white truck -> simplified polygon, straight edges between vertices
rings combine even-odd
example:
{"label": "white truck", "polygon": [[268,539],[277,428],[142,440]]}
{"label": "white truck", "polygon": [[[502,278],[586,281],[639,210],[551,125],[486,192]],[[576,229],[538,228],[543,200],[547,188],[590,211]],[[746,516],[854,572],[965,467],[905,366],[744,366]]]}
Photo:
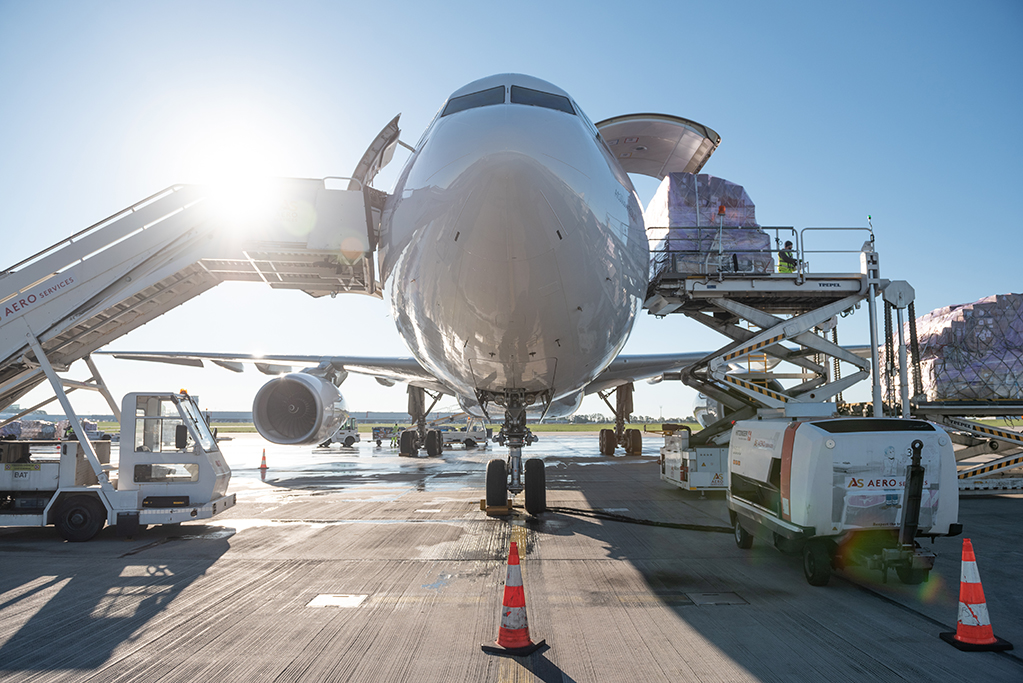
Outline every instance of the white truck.
{"label": "white truck", "polygon": [[350,448],[356,443],[361,442],[358,426],[358,420],[354,417],[349,417],[330,437],[323,442],[319,444],[319,448],[328,448],[334,443],[338,443],[345,447]]}
{"label": "white truck", "polygon": [[443,447],[448,448],[457,444],[463,445],[467,448],[474,448],[478,446],[486,447],[488,436],[485,422],[480,418],[470,417],[464,427],[446,427],[441,429],[441,434],[443,438]]}
{"label": "white truck", "polygon": [[235,505],[235,495],[226,493],[232,473],[193,397],[182,393],[129,393],[123,399],[121,409],[121,440],[117,462],[111,464],[110,440],[94,441],[88,454],[78,441],[61,441],[58,452],[46,453],[37,441],[0,441],[0,526],[54,526],[67,541],[88,541],[107,524],[114,525],[120,535],[131,536],[148,525],[177,523],[211,517]]}
{"label": "white truck", "polygon": [[958,522],[958,489],[955,458],[951,438],[932,422],[900,418],[789,419],[740,420],[732,428],[729,445],[729,479],[727,502],[737,545],[743,549],[751,548],[754,538],[767,541],[784,553],[802,554],[804,574],[811,585],[827,585],[833,567],[860,565],[881,570],[884,581],[892,568],[904,584],[917,584],[926,580],[936,556],[919,545],[916,538],[959,535],[963,528]]}

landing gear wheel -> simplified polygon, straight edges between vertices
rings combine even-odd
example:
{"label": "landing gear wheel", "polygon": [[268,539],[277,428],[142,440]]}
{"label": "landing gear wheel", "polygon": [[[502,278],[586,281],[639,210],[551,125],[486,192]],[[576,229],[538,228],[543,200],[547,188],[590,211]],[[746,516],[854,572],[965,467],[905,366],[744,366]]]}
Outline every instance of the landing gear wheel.
{"label": "landing gear wheel", "polygon": [[831,557],[826,545],[819,541],[810,540],[804,545],[802,553],[804,574],[808,583],[814,586],[826,586],[831,578]]}
{"label": "landing gear wheel", "polygon": [[543,461],[537,458],[526,459],[524,476],[525,490],[524,502],[527,513],[537,515],[546,510],[545,470]]}
{"label": "landing gear wheel", "polygon": [[610,429],[601,429],[599,433],[599,447],[601,455],[608,456],[613,455],[616,447],[616,439],[614,431]]}
{"label": "landing gear wheel", "polygon": [[401,432],[399,439],[399,455],[401,456],[414,457],[418,455],[418,450],[415,445],[415,432],[412,430],[406,430]]}
{"label": "landing gear wheel", "polygon": [[921,568],[913,568],[901,566],[896,566],[896,572],[901,582],[907,585],[917,585],[928,580],[929,574],[929,570]]}
{"label": "landing gear wheel", "polygon": [[354,442],[355,442],[354,437],[350,436],[346,437],[346,438],[344,442],[344,446],[350,448],[353,446]]}
{"label": "landing gear wheel", "polygon": [[753,536],[742,527],[737,517],[734,522],[734,536],[736,544],[740,549],[748,550],[753,546]]}
{"label": "landing gear wheel", "polygon": [[626,451],[627,455],[637,456],[642,454],[642,433],[637,429],[628,429],[625,433],[627,446]]}
{"label": "landing gear wheel", "polygon": [[500,459],[493,459],[488,462],[486,472],[486,507],[504,507],[508,505],[507,488],[507,477],[505,461]]}
{"label": "landing gear wheel", "polygon": [[103,528],[106,520],[106,509],[96,497],[88,495],[75,495],[64,500],[58,509],[54,523],[61,536],[69,542],[82,542],[90,540]]}
{"label": "landing gear wheel", "polygon": [[425,448],[429,457],[434,457],[440,455],[442,448],[442,438],[439,430],[429,430],[426,435]]}

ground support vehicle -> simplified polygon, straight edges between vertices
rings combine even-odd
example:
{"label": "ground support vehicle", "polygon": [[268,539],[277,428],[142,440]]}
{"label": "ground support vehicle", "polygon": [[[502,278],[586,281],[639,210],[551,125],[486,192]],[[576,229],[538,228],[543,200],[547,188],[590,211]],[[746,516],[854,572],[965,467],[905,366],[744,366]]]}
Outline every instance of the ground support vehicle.
{"label": "ground support vehicle", "polygon": [[382,446],[383,442],[388,441],[391,447],[397,447],[397,439],[401,431],[396,424],[393,428],[384,426],[372,428],[372,439],[378,447]]}
{"label": "ground support vehicle", "polygon": [[231,472],[192,396],[182,393],[128,393],[121,406],[121,446],[117,463],[111,464],[110,441],[61,441],[59,453],[38,453],[32,442],[7,441],[0,447],[0,526],[45,526],[52,523],[67,541],[91,540],[106,524],[115,525],[120,534],[130,536],[151,524],[172,524],[211,517],[235,505],[235,495],[227,493]]}
{"label": "ground support vehicle", "polygon": [[916,584],[926,580],[936,556],[919,545],[917,538],[958,535],[963,530],[958,521],[958,493],[955,459],[951,438],[939,427],[927,421],[899,418],[833,418],[745,420],[736,423],[730,437],[728,505],[738,547],[748,549],[756,538],[770,542],[783,552],[802,555],[804,574],[811,585],[826,585],[834,568],[853,564],[881,570],[884,581],[893,568],[903,583]]}
{"label": "ground support vehicle", "polygon": [[728,463],[728,446],[705,445],[690,447],[691,430],[685,425],[663,425],[664,445],[660,450],[661,479],[686,490],[695,491],[727,491]]}
{"label": "ground support vehicle", "polygon": [[321,448],[329,448],[332,444],[337,443],[347,448],[351,448],[356,443],[361,442],[358,426],[358,420],[354,417],[349,417],[328,439],[318,445]]}
{"label": "ground support vehicle", "polygon": [[449,448],[457,444],[463,445],[467,448],[486,447],[489,436],[485,422],[481,419],[470,417],[465,426],[459,428],[453,426],[440,428],[444,448]]}

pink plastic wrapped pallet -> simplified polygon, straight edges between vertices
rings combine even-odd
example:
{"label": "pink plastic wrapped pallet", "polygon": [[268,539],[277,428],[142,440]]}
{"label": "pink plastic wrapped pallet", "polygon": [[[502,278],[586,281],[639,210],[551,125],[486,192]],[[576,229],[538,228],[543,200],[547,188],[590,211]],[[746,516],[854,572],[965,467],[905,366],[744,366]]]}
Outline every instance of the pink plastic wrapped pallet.
{"label": "pink plastic wrapped pallet", "polygon": [[662,182],[644,214],[651,250],[652,276],[668,270],[680,273],[711,273],[721,271],[734,271],[752,273],[771,273],[774,268],[769,236],[758,227],[755,216],[755,206],[742,186],[707,174],[670,173]]}
{"label": "pink plastic wrapped pallet", "polygon": [[[1023,400],[1023,294],[992,295],[977,302],[938,309],[916,319],[920,349],[923,390],[927,401]],[[909,332],[907,323],[905,333],[908,344]]]}

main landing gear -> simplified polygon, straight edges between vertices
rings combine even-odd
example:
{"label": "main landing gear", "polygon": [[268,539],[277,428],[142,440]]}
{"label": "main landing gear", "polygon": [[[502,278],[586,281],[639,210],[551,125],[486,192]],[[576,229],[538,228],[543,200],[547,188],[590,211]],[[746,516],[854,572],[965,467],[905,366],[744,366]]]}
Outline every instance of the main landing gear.
{"label": "main landing gear", "polygon": [[523,463],[521,449],[538,440],[526,426],[526,396],[521,393],[515,393],[503,398],[506,405],[505,418],[501,430],[495,438],[496,443],[509,446],[508,460],[494,459],[488,462],[486,473],[486,506],[491,509],[509,506],[508,493],[513,496],[525,491],[525,507],[527,514],[536,515],[546,510],[546,491],[544,462],[537,458],[529,458]]}
{"label": "main landing gear", "polygon": [[633,408],[633,396],[634,386],[631,382],[615,388],[616,405],[612,406],[608,399],[611,392],[598,392],[598,394],[613,412],[615,416],[615,429],[601,429],[599,433],[599,448],[602,455],[609,456],[614,455],[617,446],[621,446],[625,449],[626,455],[637,456],[642,454],[642,432],[637,429],[625,429],[625,424],[629,421]]}
{"label": "main landing gear", "polygon": [[[406,457],[417,457],[421,448],[425,449],[429,458],[441,455],[443,448],[443,437],[439,429],[427,429],[426,422],[426,417],[436,405],[443,394],[430,394],[422,387],[408,386],[408,411],[412,421],[417,425],[415,429],[410,429],[402,431],[399,436],[399,455]],[[427,395],[434,400],[428,408],[426,404]]]}

